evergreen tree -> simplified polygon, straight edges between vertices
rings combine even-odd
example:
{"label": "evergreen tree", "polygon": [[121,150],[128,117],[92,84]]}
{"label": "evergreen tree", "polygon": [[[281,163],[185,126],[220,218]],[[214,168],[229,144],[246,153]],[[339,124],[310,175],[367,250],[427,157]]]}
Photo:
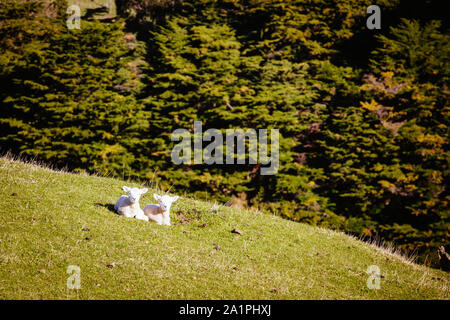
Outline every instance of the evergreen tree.
{"label": "evergreen tree", "polygon": [[145,63],[140,57],[142,49],[135,41],[125,42],[122,22],[107,24],[83,21],[82,28],[69,30],[65,24],[64,16],[57,16],[64,12],[65,2],[58,2],[55,7],[46,7],[39,1],[2,3],[2,14],[8,22],[3,24],[2,33],[11,33],[10,28],[17,28],[15,35],[23,39],[18,46],[12,41],[5,40],[1,54],[1,77],[8,87],[1,95],[2,104],[1,129],[5,133],[1,139],[2,146],[25,156],[36,157],[59,166],[67,166],[74,169],[85,169],[107,173],[111,172],[121,174],[130,170],[136,160],[132,152],[139,140],[139,132],[148,125],[145,113],[134,97],[141,88],[139,65]]}

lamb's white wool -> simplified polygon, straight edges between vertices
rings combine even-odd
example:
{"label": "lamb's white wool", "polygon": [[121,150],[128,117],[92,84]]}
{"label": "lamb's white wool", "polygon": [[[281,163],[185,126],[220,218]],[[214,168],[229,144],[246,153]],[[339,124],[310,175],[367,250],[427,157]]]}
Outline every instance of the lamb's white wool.
{"label": "lamb's white wool", "polygon": [[146,188],[142,189],[136,188],[130,188],[126,186],[123,186],[123,191],[127,192],[129,196],[122,195],[117,201],[114,207],[117,213],[126,217],[134,217],[143,220],[148,221],[147,215],[145,216],[143,211],[140,207],[139,202],[141,195],[146,193],[149,190]]}
{"label": "lamb's white wool", "polygon": [[172,203],[176,201],[180,197],[176,196],[172,197],[168,195],[161,196],[154,193],[154,197],[158,202],[160,204],[149,204],[144,207],[144,214],[148,217],[149,221],[155,222],[160,225],[171,225],[170,220],[170,210]]}

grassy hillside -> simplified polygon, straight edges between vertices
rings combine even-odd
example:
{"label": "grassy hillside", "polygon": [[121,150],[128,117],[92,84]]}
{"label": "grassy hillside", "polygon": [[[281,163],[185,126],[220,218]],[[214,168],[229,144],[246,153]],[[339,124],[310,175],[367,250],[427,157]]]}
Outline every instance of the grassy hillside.
{"label": "grassy hillside", "polygon": [[[285,220],[275,216],[221,206],[186,198],[179,199],[172,208],[173,226],[160,226],[143,221],[121,217],[112,212],[113,203],[122,194],[121,185],[137,185],[110,178],[65,173],[1,157],[0,167],[0,299],[259,299],[449,299],[450,277],[446,273],[414,264],[401,257],[343,234]],[[78,265],[81,269],[81,290],[69,290],[66,285],[68,265]],[[366,270],[371,265],[378,265],[381,271],[381,289],[369,290],[366,285],[367,277]],[[151,190],[141,198],[141,206],[153,201]],[[235,228],[239,229],[242,234],[231,232]]]}

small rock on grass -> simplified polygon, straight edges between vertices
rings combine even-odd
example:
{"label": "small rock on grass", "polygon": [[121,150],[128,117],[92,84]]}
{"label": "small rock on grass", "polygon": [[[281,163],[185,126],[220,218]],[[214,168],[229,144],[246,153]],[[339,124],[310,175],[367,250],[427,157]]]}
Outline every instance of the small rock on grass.
{"label": "small rock on grass", "polygon": [[235,228],[230,232],[235,233],[241,235],[244,233],[240,230],[236,228]]}
{"label": "small rock on grass", "polygon": [[269,291],[272,293],[276,293],[275,294],[279,293],[279,289],[275,288]]}
{"label": "small rock on grass", "polygon": [[108,268],[114,268],[116,265],[114,262],[106,265]]}

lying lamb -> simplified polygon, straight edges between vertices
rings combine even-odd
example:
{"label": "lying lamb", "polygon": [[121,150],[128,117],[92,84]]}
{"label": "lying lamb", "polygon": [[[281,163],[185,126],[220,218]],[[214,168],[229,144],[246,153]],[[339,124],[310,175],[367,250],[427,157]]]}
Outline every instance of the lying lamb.
{"label": "lying lamb", "polygon": [[160,225],[171,225],[170,220],[170,210],[172,203],[176,201],[180,197],[176,196],[172,197],[168,195],[161,196],[154,193],[154,197],[160,204],[150,204],[145,206],[143,210],[146,217],[148,217],[149,221],[153,221]]}
{"label": "lying lamb", "polygon": [[129,194],[128,196],[122,195],[117,201],[114,208],[118,214],[127,217],[134,217],[143,220],[148,221],[148,218],[144,214],[143,210],[140,208],[139,201],[141,195],[146,193],[149,190],[146,188],[142,189],[136,188],[130,188],[126,186],[123,186],[122,190]]}

